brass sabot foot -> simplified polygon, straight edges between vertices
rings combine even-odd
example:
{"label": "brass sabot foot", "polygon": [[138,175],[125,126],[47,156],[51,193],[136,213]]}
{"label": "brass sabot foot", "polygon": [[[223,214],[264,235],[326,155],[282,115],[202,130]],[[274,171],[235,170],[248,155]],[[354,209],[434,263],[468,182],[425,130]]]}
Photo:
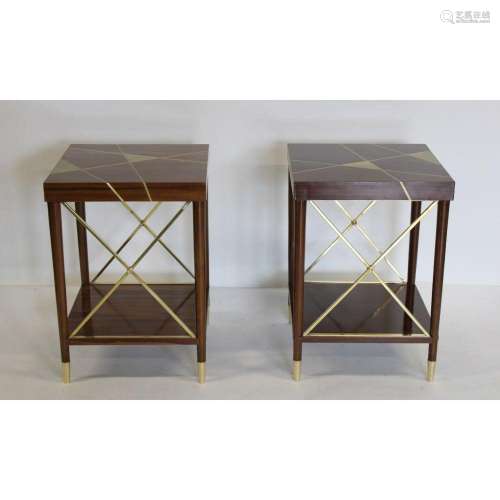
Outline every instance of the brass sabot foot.
{"label": "brass sabot foot", "polygon": [[427,366],[427,381],[431,382],[434,380],[436,363],[435,361],[428,361]]}
{"label": "brass sabot foot", "polygon": [[198,380],[200,384],[204,384],[205,382],[205,362],[198,362]]}
{"label": "brass sabot foot", "polygon": [[292,376],[294,381],[299,381],[301,376],[301,361],[293,361],[293,367]]}
{"label": "brass sabot foot", "polygon": [[62,365],[62,380],[64,384],[69,384],[70,382],[70,362],[63,362]]}

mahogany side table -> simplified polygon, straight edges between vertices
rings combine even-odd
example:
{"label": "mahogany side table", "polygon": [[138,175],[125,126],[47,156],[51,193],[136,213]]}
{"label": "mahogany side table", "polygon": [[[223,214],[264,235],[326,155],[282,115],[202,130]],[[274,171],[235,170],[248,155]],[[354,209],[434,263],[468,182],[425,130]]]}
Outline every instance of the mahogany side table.
{"label": "mahogany side table", "polygon": [[[70,346],[94,345],[191,344],[197,347],[198,375],[200,384],[205,381],[206,329],[209,288],[207,167],[208,145],[178,145],[156,144],[148,145],[72,144],[66,151],[44,183],[44,193],[48,208],[60,342],[64,383],[70,382]],[[135,220],[136,226],[117,249],[113,248],[86,219],[85,202],[118,202]],[[67,309],[61,212],[61,204],[76,218],[81,282],[81,287],[69,315]],[[157,242],[195,281],[185,284],[148,284],[136,270],[137,266]],[[167,231],[191,203],[193,208],[194,272],[176,255],[162,239]],[[87,244],[88,232],[110,253],[110,258],[94,277],[90,277]],[[163,202],[184,202],[170,221],[164,221],[162,229],[158,233],[148,225],[148,220]],[[151,241],[144,251],[132,262],[122,259],[121,252],[141,228],[150,234]],[[96,281],[113,260],[123,266],[123,273],[115,283],[109,284]],[[138,214],[128,202],[151,202],[152,206],[144,217]],[[138,284],[123,283],[128,276],[134,277]]]}
{"label": "mahogany side table", "polygon": [[[420,144],[289,144],[289,298],[293,327],[293,379],[300,380],[302,345],[309,342],[349,342],[422,343],[429,344],[427,372],[428,381],[434,378],[438,341],[449,205],[454,196],[455,183],[426,145]],[[379,248],[360,223],[360,219],[379,200],[407,200],[411,206],[410,224],[384,249]],[[420,222],[436,208],[437,215],[431,312],[427,311],[415,283]],[[305,280],[306,274],[339,242],[345,244],[362,264],[364,271],[352,282]],[[321,254],[305,268],[306,210],[308,202],[332,230],[334,238]],[[409,234],[409,254],[406,280],[389,260],[389,253]],[[377,258],[371,260],[365,258],[349,241],[347,232],[356,229],[376,251]],[[348,219],[347,227],[339,228],[323,210],[317,200],[331,200]],[[399,278],[394,282],[385,282],[375,267],[383,261]],[[350,214],[342,200],[370,200],[360,213]],[[421,202],[428,202],[423,210]]]}

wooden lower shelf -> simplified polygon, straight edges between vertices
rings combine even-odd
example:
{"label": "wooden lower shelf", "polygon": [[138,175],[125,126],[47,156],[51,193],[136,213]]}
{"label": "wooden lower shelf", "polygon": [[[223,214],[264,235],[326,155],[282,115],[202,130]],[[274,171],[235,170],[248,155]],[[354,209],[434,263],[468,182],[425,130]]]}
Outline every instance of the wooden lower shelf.
{"label": "wooden lower shelf", "polygon": [[[406,343],[430,343],[430,337],[423,335],[421,331],[380,284],[361,283],[326,317],[315,328],[308,336],[301,337],[303,342],[383,342]],[[304,329],[314,322],[343,292],[349,288],[350,284],[312,283],[305,283],[304,290]],[[416,286],[410,288],[403,284],[393,283],[388,283],[388,285],[428,332],[430,327],[430,316]]]}
{"label": "wooden lower shelf", "polygon": [[[182,328],[142,286],[137,284],[125,284],[120,286],[75,336],[70,339],[70,345],[93,344],[135,344],[178,343],[195,344],[197,340],[189,336]],[[192,331],[196,332],[195,284],[159,284],[150,286],[172,309]],[[68,318],[68,331],[72,332],[112,286],[108,284],[82,285]]]}

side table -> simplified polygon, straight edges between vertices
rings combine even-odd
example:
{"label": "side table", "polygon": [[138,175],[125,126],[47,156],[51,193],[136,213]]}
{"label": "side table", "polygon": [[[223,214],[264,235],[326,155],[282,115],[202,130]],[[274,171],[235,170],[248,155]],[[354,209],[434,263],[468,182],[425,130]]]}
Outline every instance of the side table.
{"label": "side table", "polygon": [[[455,182],[425,144],[289,144],[289,298],[293,327],[293,379],[300,380],[302,345],[309,342],[365,342],[420,343],[429,344],[427,372],[427,380],[434,378],[438,341],[449,205],[454,196]],[[380,249],[362,226],[360,220],[379,200],[407,200],[411,206],[410,225],[400,232],[386,248]],[[437,217],[431,311],[429,315],[415,283],[420,222],[437,207]],[[364,271],[352,282],[304,280],[306,276],[316,265],[339,242],[345,244],[362,264]],[[334,240],[305,269],[306,209],[308,201],[333,232]],[[389,260],[389,253],[409,234],[409,256],[406,280]],[[376,251],[377,258],[368,261],[347,238],[347,233],[355,228]],[[320,206],[318,200],[332,200],[347,218],[348,225],[339,229]],[[382,260],[399,278],[394,282],[387,282],[382,279],[376,267]],[[352,215],[342,200],[370,200],[361,212]],[[429,201],[423,210],[422,201]]]}
{"label": "side table", "polygon": [[[142,145],[72,144],[66,151],[44,183],[44,194],[48,207],[60,343],[64,383],[70,382],[70,346],[87,345],[188,344],[197,345],[198,375],[200,384],[205,381],[206,331],[209,283],[208,202],[207,179],[208,145],[162,144]],[[135,228],[115,251],[86,219],[85,202],[119,202],[135,221]],[[148,284],[135,269],[157,242],[195,281],[185,284]],[[67,308],[61,211],[62,204],[76,219],[81,282],[81,287],[68,316]],[[162,239],[166,232],[191,203],[193,207],[194,272],[176,255]],[[87,244],[88,232],[110,253],[110,258],[94,276],[90,278]],[[163,202],[184,202],[172,219],[157,233],[148,224],[148,220]],[[143,252],[131,263],[120,256],[122,251],[142,227],[151,235],[151,241]],[[107,284],[96,281],[114,260],[123,266],[123,273],[115,283]],[[137,201],[153,203],[150,209],[143,218],[128,203]],[[138,284],[125,284],[125,278],[134,277]]]}

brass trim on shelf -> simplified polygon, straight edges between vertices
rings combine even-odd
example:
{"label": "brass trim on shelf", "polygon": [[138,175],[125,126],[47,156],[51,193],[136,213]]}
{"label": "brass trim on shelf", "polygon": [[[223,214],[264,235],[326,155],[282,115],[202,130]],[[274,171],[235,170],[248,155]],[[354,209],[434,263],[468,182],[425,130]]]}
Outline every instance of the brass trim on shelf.
{"label": "brass trim on shelf", "polygon": [[[305,280],[304,283],[307,284],[307,283],[312,284],[351,284],[354,282],[351,280]],[[369,285],[371,284],[376,285],[380,285],[380,281],[363,281],[362,284],[365,285]],[[404,285],[407,283],[405,282],[399,284]]]}
{"label": "brass trim on shelf", "polygon": [[79,335],[71,337],[71,340],[83,340],[90,339],[88,340],[97,339],[114,339],[118,340],[139,339],[188,339],[187,335],[125,335],[121,336],[117,335],[92,335],[78,336]]}
{"label": "brass trim on shelf", "polygon": [[313,332],[304,337],[310,338],[317,337],[345,337],[349,336],[354,338],[359,337],[377,337],[406,338],[430,338],[430,335],[427,333],[414,333],[410,334],[398,333],[375,333],[349,332],[327,333],[316,333]]}

